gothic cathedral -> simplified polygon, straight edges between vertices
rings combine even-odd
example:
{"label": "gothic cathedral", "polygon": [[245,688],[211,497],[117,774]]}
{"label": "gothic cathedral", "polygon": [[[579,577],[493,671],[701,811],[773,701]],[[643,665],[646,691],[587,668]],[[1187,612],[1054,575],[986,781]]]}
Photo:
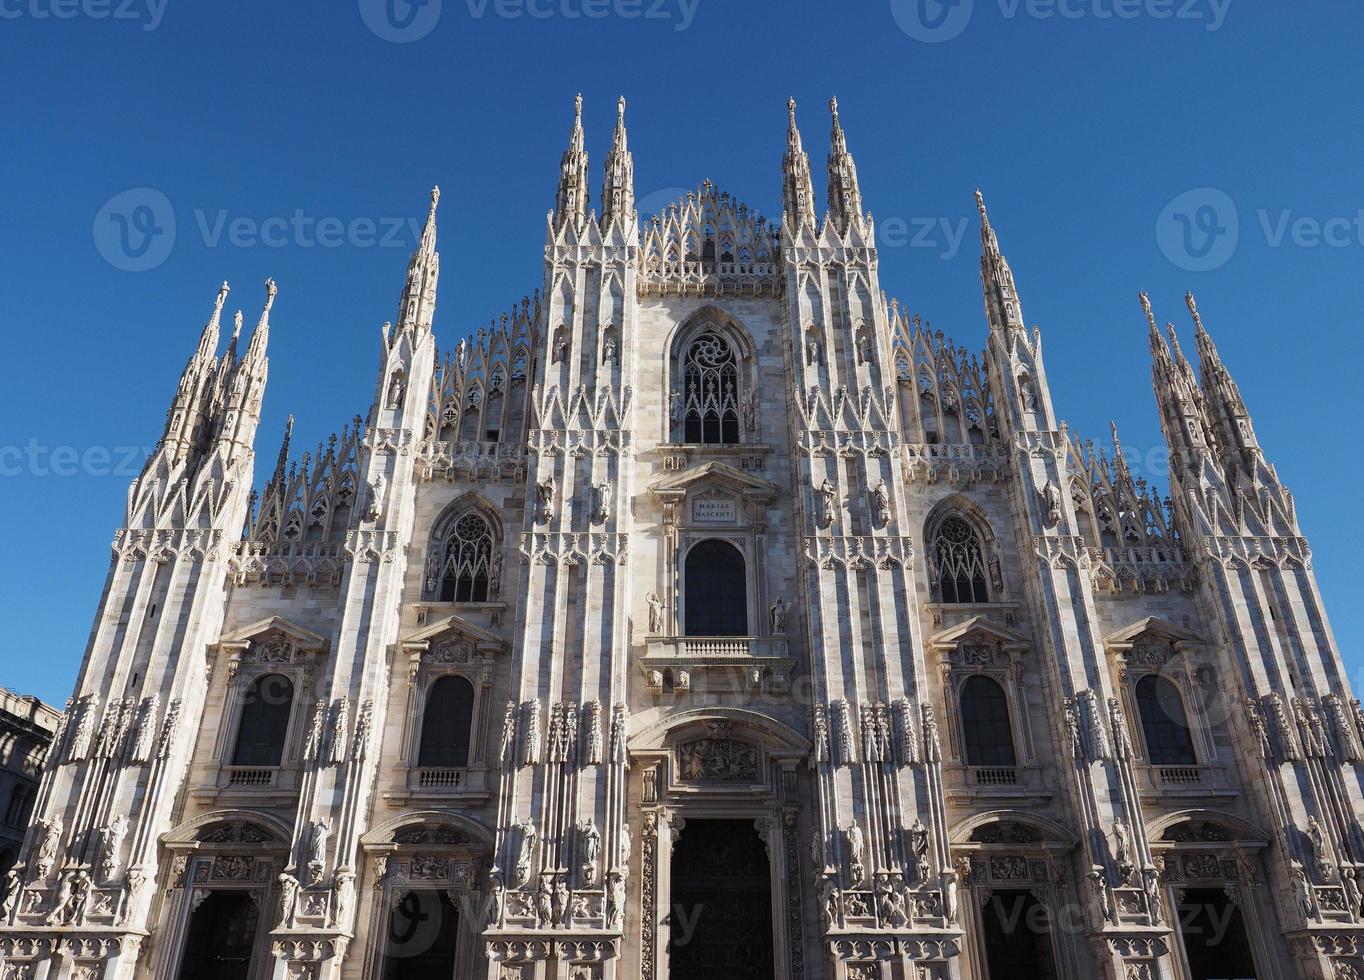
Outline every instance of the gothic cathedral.
{"label": "gothic cathedral", "polygon": [[1258,443],[1248,408],[1189,297],[1197,370],[1145,300],[1157,401],[1171,459],[1169,500],[1134,476],[1119,444],[1100,452],[1057,421],[1037,328],[1026,328],[1016,283],[979,195],[986,346],[976,354],[929,330],[881,292],[875,234],[835,104],[823,220],[791,102],[779,225],[707,182],[657,216],[638,217],[622,100],[596,212],[590,210],[581,99],[548,221],[542,289],[442,354],[435,339],[437,193],[381,350],[369,413],[298,459],[286,439],[260,494],[252,493],[274,283],[253,334],[218,347],[226,284],[179,381],[157,449],[132,485],[82,670],[53,746],[20,862],[5,882],[0,944],[4,980],[1181,980],[1364,977],[1364,712],[1349,688],[1290,496]]}

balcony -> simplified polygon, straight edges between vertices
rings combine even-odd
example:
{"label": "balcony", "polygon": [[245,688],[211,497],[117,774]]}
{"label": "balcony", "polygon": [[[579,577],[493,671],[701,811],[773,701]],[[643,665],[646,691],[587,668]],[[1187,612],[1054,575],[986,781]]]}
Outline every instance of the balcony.
{"label": "balcony", "polygon": [[1041,805],[1051,799],[1052,791],[1046,783],[1042,767],[1035,765],[1007,766],[973,766],[948,764],[943,767],[946,793],[950,804],[969,805],[981,801],[1006,802],[1010,805]]}
{"label": "balcony", "polygon": [[229,766],[222,769],[223,786],[233,788],[270,788],[275,786],[278,772],[278,767],[249,767]]}
{"label": "balcony", "polygon": [[1225,768],[1219,765],[1153,765],[1143,762],[1136,762],[1134,767],[1141,782],[1143,798],[1155,801],[1172,798],[1224,798],[1237,796],[1238,792],[1227,779]]}
{"label": "balcony", "polygon": [[466,770],[462,768],[424,768],[416,770],[416,786],[423,789],[459,789],[465,786],[466,778]]}
{"label": "balcony", "polygon": [[464,767],[442,767],[402,766],[397,770],[398,782],[382,793],[384,799],[395,806],[447,805],[455,802],[476,804],[490,800],[488,766],[474,762]]}
{"label": "balcony", "polygon": [[789,689],[794,660],[790,657],[787,637],[648,637],[646,641],[646,653],[639,663],[648,690],[656,696],[703,691],[748,694],[759,692],[784,695]]}

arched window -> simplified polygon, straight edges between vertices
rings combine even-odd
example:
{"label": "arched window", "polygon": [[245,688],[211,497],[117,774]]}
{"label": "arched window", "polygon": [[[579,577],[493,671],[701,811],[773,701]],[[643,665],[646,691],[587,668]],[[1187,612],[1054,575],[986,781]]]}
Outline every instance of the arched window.
{"label": "arched window", "polygon": [[483,515],[471,510],[462,515],[444,541],[440,590],[440,601],[469,602],[487,602],[489,597],[494,541],[491,525]]}
{"label": "arched window", "polygon": [[958,514],[950,514],[939,524],[931,549],[942,603],[984,603],[990,601],[983,545],[980,536],[967,520]]}
{"label": "arched window", "polygon": [[1017,764],[1011,728],[1007,698],[1003,689],[995,680],[983,675],[976,675],[969,678],[963,686],[960,698],[962,728],[964,735],[966,764],[973,766],[1013,767]]}
{"label": "arched window", "polygon": [[32,789],[28,784],[16,783],[12,789],[10,799],[6,810],[4,823],[12,827],[25,827],[26,823],[28,803],[32,793]]}
{"label": "arched window", "polygon": [[278,674],[267,674],[255,679],[247,690],[231,764],[235,766],[258,767],[275,767],[281,764],[294,695],[293,683],[286,677]]}
{"label": "arched window", "polygon": [[472,684],[464,677],[448,676],[435,681],[427,698],[423,720],[418,758],[418,765],[423,768],[463,768],[468,765],[474,696]]}
{"label": "arched window", "polygon": [[696,338],[688,348],[683,362],[684,390],[684,423],[683,442],[695,444],[737,444],[740,440],[738,373],[737,359],[733,347],[717,333],[707,332]]}
{"label": "arched window", "polygon": [[745,562],[739,551],[728,542],[712,539],[697,544],[687,555],[685,574],[685,623],[687,636],[748,636],[748,610]]}
{"label": "arched window", "polygon": [[1150,674],[1140,679],[1136,686],[1136,698],[1146,744],[1148,760],[1152,765],[1197,765],[1197,760],[1180,693],[1174,683],[1160,675]]}

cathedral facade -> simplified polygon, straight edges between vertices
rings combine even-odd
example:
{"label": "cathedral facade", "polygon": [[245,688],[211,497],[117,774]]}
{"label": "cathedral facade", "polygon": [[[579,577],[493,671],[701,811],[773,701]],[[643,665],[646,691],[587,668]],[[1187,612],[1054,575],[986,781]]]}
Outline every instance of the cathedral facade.
{"label": "cathedral facade", "polygon": [[435,338],[437,195],[382,347],[367,415],[297,459],[288,436],[252,493],[274,283],[253,334],[220,344],[226,285],[175,390],[162,440],[132,488],[83,666],[36,798],[36,820],[6,884],[0,935],[3,980],[868,980],[1342,978],[1364,977],[1363,712],[1349,687],[1290,497],[1258,443],[1247,407],[1190,299],[1197,370],[1146,301],[1156,397],[1171,456],[1169,500],[1134,476],[1119,445],[1098,452],[1057,421],[1038,329],[1025,327],[1019,290],[979,196],[985,349],[962,349],[884,298],[874,234],[835,102],[824,216],[791,104],[779,224],[707,183],[656,217],[638,217],[622,101],[596,213],[590,205],[580,99],[548,229],[537,295],[442,353]]}

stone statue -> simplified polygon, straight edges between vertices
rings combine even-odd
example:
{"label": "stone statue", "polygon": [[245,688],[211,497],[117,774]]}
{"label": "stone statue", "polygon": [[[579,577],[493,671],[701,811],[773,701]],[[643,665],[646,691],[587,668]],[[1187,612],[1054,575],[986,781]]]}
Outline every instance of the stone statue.
{"label": "stone statue", "polygon": [[619,870],[613,870],[607,875],[605,909],[606,929],[619,930],[623,923],[626,900],[625,873]]}
{"label": "stone statue", "polygon": [[854,882],[864,881],[865,873],[864,859],[865,855],[865,840],[861,829],[855,822],[851,822],[846,829],[847,840],[849,848],[851,877]]}
{"label": "stone statue", "polygon": [[829,528],[834,522],[835,507],[837,491],[830,481],[826,478],[818,489],[820,497],[820,527]]}
{"label": "stone statue", "polygon": [[551,473],[545,480],[536,485],[537,509],[540,523],[547,524],[552,521],[554,513],[554,497],[557,483]]}
{"label": "stone statue", "polygon": [[608,335],[605,340],[603,347],[603,363],[614,362],[617,360],[617,346],[615,337]]}
{"label": "stone statue", "polygon": [[1045,524],[1048,527],[1057,527],[1061,522],[1063,517],[1061,495],[1060,491],[1054,482],[1049,481],[1039,492]]}
{"label": "stone statue", "polygon": [[825,868],[827,861],[825,846],[824,835],[819,829],[815,829],[812,833],[810,849],[812,868],[815,874],[821,873]]}
{"label": "stone statue", "polygon": [[402,409],[405,393],[405,382],[403,373],[400,368],[393,375],[391,379],[388,392],[387,405],[388,409]]}
{"label": "stone statue", "polygon": [[286,872],[280,874],[277,879],[279,887],[279,928],[288,928],[292,926],[299,886],[299,881],[292,875]]}
{"label": "stone statue", "polygon": [[681,392],[674,390],[669,397],[669,410],[670,420],[675,423],[682,423],[684,415],[684,400]]}
{"label": "stone statue", "polygon": [[1323,877],[1327,877],[1330,869],[1330,864],[1323,829],[1315,816],[1309,815],[1306,834],[1311,846],[1318,871]]}
{"label": "stone statue", "polygon": [[586,822],[580,823],[578,829],[582,843],[582,879],[585,884],[591,885],[596,880],[596,871],[601,849],[601,835],[593,820],[589,818]]}
{"label": "stone statue", "polygon": [[1347,906],[1352,916],[1358,918],[1361,910],[1361,891],[1356,876],[1356,871],[1352,868],[1342,868],[1342,887],[1345,894]]}
{"label": "stone statue", "polygon": [[619,866],[624,867],[628,867],[630,861],[632,849],[632,831],[629,823],[623,823],[620,832],[619,855]]}
{"label": "stone statue", "polygon": [[1299,910],[1305,922],[1317,919],[1317,909],[1312,887],[1302,866],[1295,862],[1293,866],[1293,884]]}
{"label": "stone statue", "polygon": [[336,873],[335,896],[333,914],[333,926],[345,930],[354,896],[354,889],[355,873],[349,868],[342,868]]}
{"label": "stone statue", "polygon": [[105,880],[111,878],[117,866],[118,852],[122,842],[126,835],[129,828],[129,821],[127,815],[119,814],[109,825],[101,830],[99,835],[100,869],[102,875]]}
{"label": "stone statue", "polygon": [[536,896],[537,924],[540,929],[548,928],[553,924],[554,918],[553,902],[554,898],[549,874],[542,874],[538,883]]}
{"label": "stone statue", "polygon": [[1161,921],[1161,903],[1159,887],[1159,874],[1154,866],[1149,866],[1143,869],[1142,878],[1143,889],[1145,893],[1148,907],[1148,912],[1151,918],[1152,924],[1158,925]]}
{"label": "stone statue", "polygon": [[502,876],[494,867],[488,873],[488,883],[490,903],[489,916],[491,925],[501,928],[505,921],[506,891]]}
{"label": "stone statue", "polygon": [[599,523],[604,523],[609,519],[613,498],[613,487],[608,481],[597,484],[596,491],[597,498],[596,519]]}
{"label": "stone statue", "polygon": [[566,920],[569,908],[569,890],[565,879],[561,876],[556,878],[553,891],[552,911],[553,915],[553,926],[560,927],[566,926]]}
{"label": "stone statue", "polygon": [[63,825],[60,816],[55,816],[48,820],[37,820],[38,838],[36,869],[38,879],[44,879],[51,870],[60,847]]}
{"label": "stone statue", "polygon": [[516,726],[515,714],[516,710],[516,702],[509,699],[506,703],[499,753],[499,757],[503,764],[508,767],[512,766],[514,759],[514,750]]}
{"label": "stone statue", "polygon": [[741,406],[745,428],[749,431],[756,431],[757,427],[757,399],[756,392],[750,391],[744,400]]}
{"label": "stone statue", "polygon": [[664,628],[664,603],[656,592],[651,592],[646,595],[646,600],[649,610],[649,630],[652,635],[661,635]]}
{"label": "stone statue", "polygon": [[805,346],[806,360],[807,364],[812,366],[818,364],[820,360],[820,346],[818,340],[812,335],[808,335],[806,341]]}
{"label": "stone statue", "polygon": [[787,617],[790,605],[779,595],[769,609],[769,615],[771,632],[775,636],[785,635],[787,627]]}
{"label": "stone statue", "polygon": [[383,473],[379,473],[368,487],[368,502],[365,516],[368,521],[377,522],[382,516],[383,501],[386,490],[386,479]]}
{"label": "stone statue", "polygon": [[1125,821],[1120,817],[1116,817],[1113,822],[1114,857],[1120,867],[1130,866],[1129,832]]}
{"label": "stone statue", "polygon": [[915,857],[919,883],[923,883],[927,881],[929,870],[928,856],[930,844],[928,828],[917,817],[910,829],[910,835],[911,849]]}
{"label": "stone statue", "polygon": [[520,829],[520,837],[518,857],[516,869],[518,883],[523,884],[529,880],[533,862],[534,849],[536,844],[538,835],[534,823],[528,819],[519,825]]}
{"label": "stone statue", "polygon": [[883,478],[871,492],[871,496],[875,520],[879,526],[884,527],[890,523],[891,513],[889,491]]}
{"label": "stone statue", "polygon": [[325,867],[326,850],[330,832],[330,825],[325,819],[315,819],[309,825],[307,844],[308,862],[310,874],[315,880],[321,876],[321,872]]}
{"label": "stone statue", "polygon": [[10,867],[5,877],[3,901],[0,905],[0,920],[7,920],[17,904],[22,886],[22,879],[19,867]]}

